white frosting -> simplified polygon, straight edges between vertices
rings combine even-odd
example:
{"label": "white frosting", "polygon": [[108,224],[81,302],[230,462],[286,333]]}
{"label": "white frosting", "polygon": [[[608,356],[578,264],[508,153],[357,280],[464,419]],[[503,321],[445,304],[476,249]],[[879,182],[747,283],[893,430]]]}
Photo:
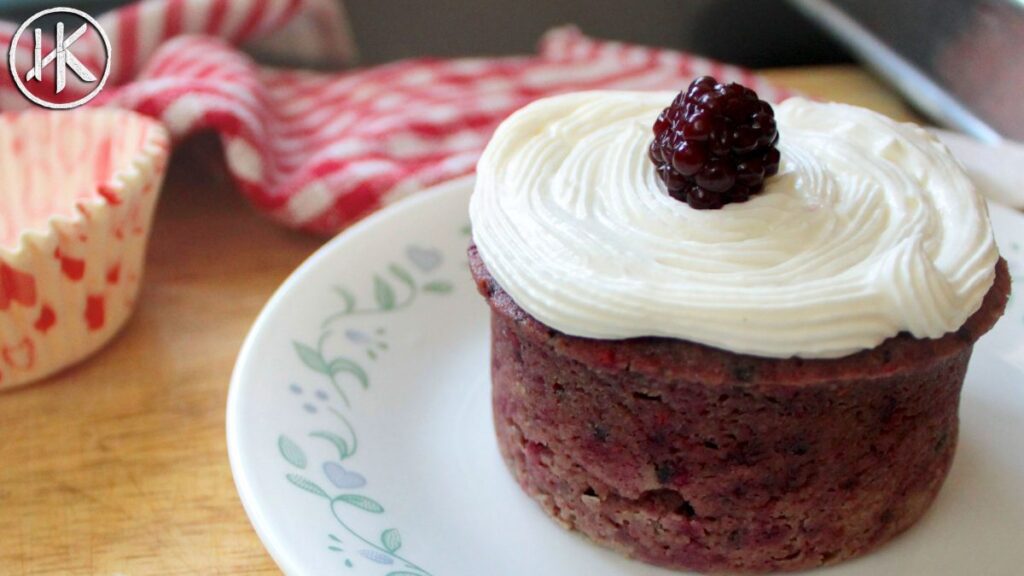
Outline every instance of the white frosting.
{"label": "white frosting", "polygon": [[793,98],[776,107],[782,161],[778,175],[767,180],[765,190],[747,202],[727,205],[722,210],[696,210],[668,196],[646,155],[655,116],[675,97],[673,93],[585,92],[542,99],[516,112],[498,128],[477,166],[477,181],[470,208],[475,243],[494,278],[522,308],[548,326],[572,335],[604,339],[650,336],[678,337],[736,352],[771,357],[835,358],[873,347],[904,330],[919,338],[937,338],[960,327],[979,307],[993,280],[998,257],[985,205],[961,167],[942,144],[918,126],[898,123],[866,109]]}

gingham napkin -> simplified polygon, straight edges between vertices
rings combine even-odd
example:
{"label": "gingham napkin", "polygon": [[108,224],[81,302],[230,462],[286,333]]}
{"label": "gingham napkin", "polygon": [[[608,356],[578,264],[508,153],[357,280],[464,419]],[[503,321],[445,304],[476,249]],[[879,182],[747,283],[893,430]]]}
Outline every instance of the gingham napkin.
{"label": "gingham napkin", "polygon": [[[777,100],[784,92],[748,71],[684,53],[588,38],[571,26],[547,32],[534,56],[501,58],[413,59],[379,67],[329,74],[259,67],[236,47],[262,38],[265,46],[288,46],[321,61],[345,62],[352,56],[352,45],[340,4],[331,0],[150,0],[106,14],[98,20],[111,37],[114,58],[108,88],[91,104],[127,107],[163,120],[176,141],[201,129],[219,132],[230,171],[238,187],[253,204],[284,225],[322,234],[333,233],[381,207],[431,185],[470,173],[496,125],[514,110],[539,97],[583,89],[682,89],[696,76],[710,73],[722,81],[738,81],[755,89],[763,99]],[[30,105],[14,88],[7,72],[0,82],[0,110],[24,108]],[[76,46],[76,56],[85,63],[95,62],[101,46]],[[13,35],[13,24],[0,28],[0,38]],[[301,42],[282,42],[279,34],[300,38]],[[32,50],[23,37],[19,50]]]}

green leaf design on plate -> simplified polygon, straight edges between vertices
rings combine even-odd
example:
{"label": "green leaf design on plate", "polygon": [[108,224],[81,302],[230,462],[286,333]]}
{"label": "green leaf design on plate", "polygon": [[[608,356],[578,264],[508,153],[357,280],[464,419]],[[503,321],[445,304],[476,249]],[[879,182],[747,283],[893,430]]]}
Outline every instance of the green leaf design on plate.
{"label": "green leaf design on plate", "polygon": [[384,548],[393,553],[400,549],[402,542],[401,535],[397,529],[392,528],[382,532],[381,537],[381,543],[383,544]]}
{"label": "green leaf design on plate", "polygon": [[339,286],[333,286],[335,293],[339,295],[344,302],[345,306],[342,313],[348,313],[355,309],[356,303],[355,296],[350,291],[343,287]]}
{"label": "green leaf design on plate", "polygon": [[291,483],[300,488],[316,495],[329,499],[330,497],[319,485],[303,476],[296,474],[287,474],[286,477]]}
{"label": "green leaf design on plate", "polygon": [[347,441],[339,435],[326,431],[316,431],[309,434],[309,437],[320,438],[332,443],[339,452],[339,460],[344,460],[349,454],[349,449]]}
{"label": "green leaf design on plate", "polygon": [[409,272],[397,264],[393,263],[389,265],[389,270],[394,276],[398,278],[404,283],[411,288],[415,288],[415,280]]}
{"label": "green leaf design on plate", "polygon": [[[350,317],[390,315],[414,305],[423,292],[442,295],[454,292],[455,284],[449,280],[420,278],[416,273],[430,271],[440,263],[441,252],[435,249],[420,249],[431,261],[423,262],[410,256],[416,269],[395,261],[383,260],[383,266],[372,277],[373,306],[367,304],[364,297],[339,284],[330,287],[342,302],[339,308],[321,322],[319,340],[312,346],[293,340],[293,345],[302,363],[308,368],[327,377],[345,406],[351,408],[346,391],[348,383],[337,376],[347,374],[361,383],[364,389],[369,388],[369,376],[362,363],[379,360],[390,345],[384,340],[385,328],[377,327],[370,338],[360,327],[349,327],[359,338],[345,334],[356,349],[345,356],[334,356],[333,350],[325,353],[325,344],[332,335],[331,323]],[[330,494],[314,480],[301,474],[287,473],[286,479],[298,488],[327,500],[338,524],[354,538],[371,549],[400,563],[386,576],[430,576],[430,572],[398,554],[404,544],[398,528],[391,528],[380,531],[377,544],[369,531],[365,536],[351,527],[342,516],[354,513],[351,508],[374,514],[385,514],[385,508],[375,499],[355,493]],[[358,435],[346,417],[331,405],[325,409],[337,417],[346,428],[340,433],[315,428],[307,436],[329,442],[337,452],[339,462],[354,458],[358,449]],[[312,462],[302,448],[283,433],[278,440],[279,450],[285,460],[297,469],[305,470]],[[342,553],[350,547],[333,534],[329,534],[330,539],[326,547],[331,551]],[[354,568],[353,560],[343,557],[345,567]],[[468,225],[460,229],[464,235],[472,233]],[[357,353],[361,350],[366,359]]]}
{"label": "green leaf design on plate", "polygon": [[309,346],[297,341],[293,341],[295,349],[303,363],[311,369],[322,374],[332,374],[326,362],[318,351]]}
{"label": "green leaf design on plate", "polygon": [[395,306],[395,294],[393,288],[385,279],[378,275],[374,275],[374,295],[379,308],[383,311],[392,310]]}
{"label": "green leaf design on plate", "polygon": [[363,387],[367,389],[369,379],[368,375],[360,365],[346,358],[338,357],[332,361],[327,368],[330,375],[336,375],[340,373],[349,373],[359,380]]}
{"label": "green leaf design on plate", "polygon": [[305,469],[307,465],[307,459],[302,449],[294,442],[283,434],[279,436],[278,446],[280,453],[284,459],[294,466],[301,469]]}
{"label": "green leaf design on plate", "polygon": [[424,285],[422,288],[425,292],[430,292],[442,294],[451,292],[454,286],[450,283],[445,281],[433,281]]}
{"label": "green leaf design on plate", "polygon": [[374,500],[364,496],[353,494],[345,494],[335,498],[334,500],[343,502],[372,513],[380,513],[384,512],[384,508],[379,503]]}

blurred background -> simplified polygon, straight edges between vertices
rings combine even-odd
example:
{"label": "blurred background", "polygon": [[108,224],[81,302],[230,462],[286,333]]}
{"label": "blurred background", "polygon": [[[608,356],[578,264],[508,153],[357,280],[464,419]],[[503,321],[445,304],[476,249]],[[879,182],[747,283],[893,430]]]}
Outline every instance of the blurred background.
{"label": "blurred background", "polygon": [[[440,56],[501,55],[532,52],[540,36],[551,27],[572,23],[591,36],[682,49],[750,67],[782,66],[849,61],[849,54],[784,0],[513,0],[344,0],[359,48],[360,64],[370,65],[413,56],[433,55]],[[95,15],[117,6],[127,4],[130,0],[0,0],[0,18],[19,22],[39,10],[56,5],[75,7]]]}
{"label": "blurred background", "polygon": [[[962,131],[990,143],[1005,137],[1024,141],[1024,116],[1019,105],[1024,83],[1024,0],[642,0],[434,0],[415,2],[407,0],[344,0],[358,48],[360,65],[372,65],[413,56],[456,56],[530,53],[545,30],[563,24],[574,23],[590,36],[679,49],[739,65],[756,68],[863,62],[897,89],[922,114],[938,124]],[[40,0],[8,0],[0,3],[0,18],[18,22],[55,2]],[[55,3],[78,8],[97,15],[129,0],[65,0]]]}

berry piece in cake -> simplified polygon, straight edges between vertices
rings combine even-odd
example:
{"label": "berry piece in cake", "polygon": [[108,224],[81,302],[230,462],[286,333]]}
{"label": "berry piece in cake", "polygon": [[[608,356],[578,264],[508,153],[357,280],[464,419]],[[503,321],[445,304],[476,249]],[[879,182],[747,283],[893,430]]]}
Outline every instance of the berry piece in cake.
{"label": "berry piece in cake", "polygon": [[763,189],[764,179],[777,173],[780,157],[777,147],[778,135],[773,109],[752,90],[737,83],[721,84],[708,75],[693,81],[687,90],[679,94],[670,105],[661,112],[654,124],[654,138],[649,149],[649,155],[671,196],[698,209],[716,209],[733,202],[743,202]]}

